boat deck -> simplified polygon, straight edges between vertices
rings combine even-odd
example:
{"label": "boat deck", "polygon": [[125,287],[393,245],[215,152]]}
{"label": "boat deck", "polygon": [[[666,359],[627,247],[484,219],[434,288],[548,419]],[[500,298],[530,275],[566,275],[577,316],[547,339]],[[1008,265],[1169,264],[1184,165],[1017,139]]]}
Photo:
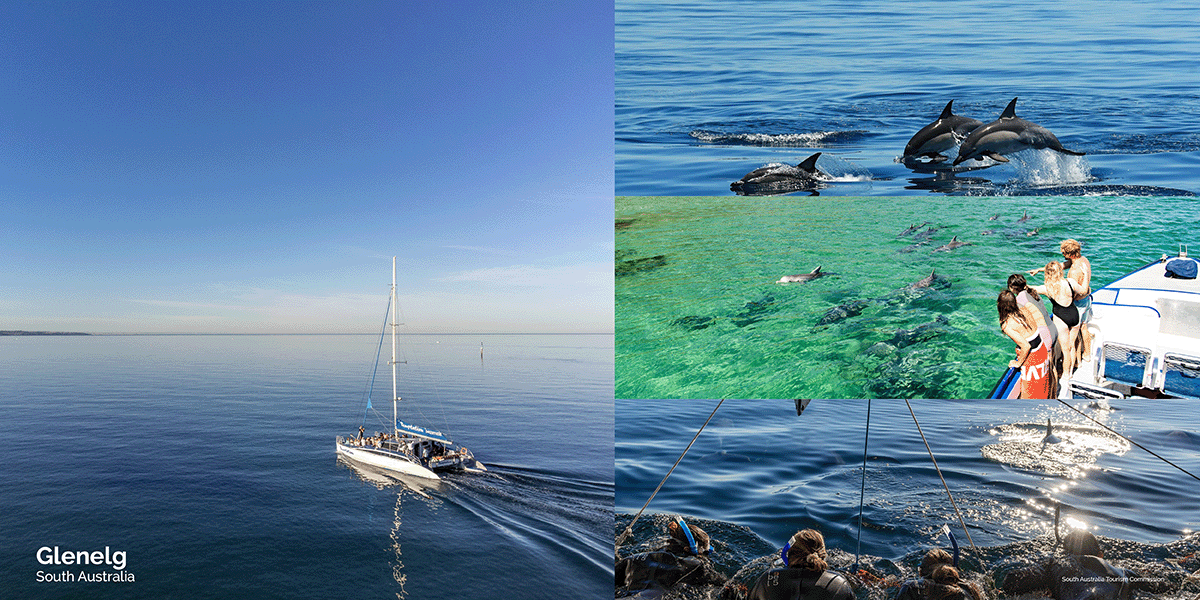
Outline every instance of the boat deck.
{"label": "boat deck", "polygon": [[1078,367],[1070,383],[1070,395],[1078,397],[1114,397],[1137,395],[1200,398],[1200,280],[1165,277],[1165,264],[1177,257],[1169,257],[1150,264],[1093,292],[1094,317],[1088,326],[1093,335],[1092,350]]}

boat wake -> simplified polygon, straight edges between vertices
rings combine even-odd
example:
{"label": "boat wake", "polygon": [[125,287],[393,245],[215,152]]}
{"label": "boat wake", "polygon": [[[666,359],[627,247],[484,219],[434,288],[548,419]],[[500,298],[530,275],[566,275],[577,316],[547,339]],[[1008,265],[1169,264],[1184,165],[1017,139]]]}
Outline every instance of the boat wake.
{"label": "boat wake", "polygon": [[503,465],[491,465],[485,476],[451,476],[444,478],[447,489],[445,496],[446,501],[468,512],[472,517],[526,551],[547,570],[561,569],[564,580],[591,579],[611,580],[611,566],[607,561],[611,551],[611,542],[606,535],[613,513],[614,487],[612,483],[577,479],[564,474]]}

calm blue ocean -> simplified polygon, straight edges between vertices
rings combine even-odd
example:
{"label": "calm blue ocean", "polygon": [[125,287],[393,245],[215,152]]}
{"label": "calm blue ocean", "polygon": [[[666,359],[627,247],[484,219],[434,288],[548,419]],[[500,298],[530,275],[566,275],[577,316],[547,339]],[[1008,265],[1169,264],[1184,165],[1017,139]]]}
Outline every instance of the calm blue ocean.
{"label": "calm blue ocean", "polygon": [[[406,405],[422,408],[411,419],[444,430],[490,467],[487,476],[448,475],[439,486],[412,488],[336,461],[334,436],[355,432],[363,420],[367,389],[378,340],[375,336],[170,336],[0,337],[0,481],[0,589],[4,597],[143,598],[196,597],[295,598],[495,598],[498,589],[519,598],[558,598],[565,584],[591,598],[606,594],[609,587],[613,485],[612,337],[588,335],[406,336],[400,389]],[[73,551],[124,551],[133,582],[37,583],[37,573],[117,572],[113,566],[70,567],[38,564],[37,550],[44,546]],[[390,378],[385,359],[371,404],[390,417]],[[386,421],[370,417],[366,428],[384,429]]]}
{"label": "calm blue ocean", "polygon": [[[868,0],[864,2],[687,0],[672,2],[620,0],[616,3],[616,195],[730,195],[729,183],[770,162],[795,165],[817,150],[824,153],[816,165],[836,179],[819,193],[836,195],[1021,194],[1112,194],[1143,195],[1200,193],[1200,39],[1195,34],[1200,5],[1172,2],[1079,3],[1062,0],[1020,4],[968,0],[960,2]],[[957,113],[990,123],[1014,96],[1019,98],[1015,114],[1050,129],[1068,149],[1086,152],[1084,157],[1067,157],[1045,150],[1011,155],[1012,163],[948,179],[917,173],[896,162],[912,134],[936,119],[949,99]]]}
{"label": "calm blue ocean", "polygon": [[[864,493],[863,457],[868,405],[866,400],[813,400],[799,417],[792,400],[748,401],[726,400],[640,518],[632,536],[618,550],[619,557],[662,544],[666,514],[680,514],[714,535],[714,562],[729,576],[752,562],[763,568],[796,530],[811,527],[823,532],[835,567],[849,572],[859,543],[859,504],[863,501],[861,548],[865,568],[876,576],[907,576],[928,548],[950,546],[937,530],[948,523],[965,552],[968,575],[979,583],[1018,558],[1048,551],[1053,543],[1054,505],[1062,505],[1061,529],[1087,528],[1106,544],[1106,556],[1119,565],[1137,567],[1179,583],[1200,566],[1193,553],[1200,549],[1200,482],[1094,424],[1065,405],[1051,401],[914,401],[910,403],[979,553],[974,553],[957,517],[904,401],[871,400]],[[719,402],[715,400],[616,400],[616,532],[619,537]],[[1079,410],[1195,474],[1200,474],[1200,418],[1193,403],[1127,399],[1108,410],[1073,404]],[[858,589],[859,598],[892,598],[894,588]],[[1200,585],[1193,577],[1180,593],[1164,597],[1194,598]],[[1048,418],[1062,443],[1042,444]]]}

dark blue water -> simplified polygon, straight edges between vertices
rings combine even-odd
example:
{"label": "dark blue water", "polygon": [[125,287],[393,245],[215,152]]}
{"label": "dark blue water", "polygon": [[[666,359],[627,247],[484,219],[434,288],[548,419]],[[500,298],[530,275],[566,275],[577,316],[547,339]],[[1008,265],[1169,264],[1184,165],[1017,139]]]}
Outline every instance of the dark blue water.
{"label": "dark blue water", "polygon": [[[792,401],[726,401],[655,497],[629,540],[617,552],[623,555],[661,543],[665,514],[680,513],[714,535],[714,559],[729,576],[747,564],[773,555],[796,530],[811,527],[823,532],[837,567],[849,571],[858,546],[860,498],[864,499],[861,550],[869,570],[876,575],[906,575],[928,548],[949,546],[937,530],[949,523],[963,547],[970,547],[904,401],[872,400],[864,495],[860,495],[868,401],[813,400],[799,417]],[[1054,503],[1062,503],[1062,528],[1085,527],[1105,541],[1115,562],[1170,573],[1177,580],[1200,566],[1185,560],[1179,568],[1170,563],[1200,549],[1200,482],[1096,426],[1062,404],[1043,401],[920,401],[910,403],[979,552],[971,560],[972,577],[980,577],[1014,556],[1047,550],[1052,544]],[[718,401],[616,401],[616,505],[618,534],[649,497],[716,405]],[[1077,405],[1083,412],[1194,473],[1200,474],[1200,419],[1192,403],[1130,399],[1103,410]],[[1052,419],[1061,444],[1041,445],[1047,419]],[[1195,581],[1178,597],[1193,597],[1200,589]],[[877,589],[858,594],[875,598],[895,593]]]}
{"label": "dark blue water", "polygon": [[[816,165],[835,179],[819,193],[839,195],[900,195],[942,193],[989,195],[1027,194],[1176,195],[1200,192],[1200,42],[1194,34],[1200,7],[1186,3],[1079,3],[1059,1],[1030,4],[916,1],[899,4],[882,0],[854,3],[691,0],[667,3],[625,0],[616,3],[616,195],[730,195],[729,183],[767,163],[797,164],[816,150],[824,153]],[[935,119],[951,98],[957,113],[990,123],[1013,97],[1019,97],[1016,114],[1051,130],[1068,149],[1086,152],[1085,157],[1067,157],[1048,150],[1026,151],[1010,156],[1013,162],[946,180],[915,172],[896,162],[912,134]]]}
{"label": "dark blue water", "polygon": [[[0,338],[0,431],[6,443],[0,457],[1,588],[5,597],[332,597],[492,598],[499,588],[528,599],[558,597],[562,580],[580,589],[608,593],[612,494],[612,338],[607,336],[536,335],[532,336],[411,336],[406,345],[400,392],[428,421],[468,447],[491,469],[487,476],[448,475],[439,486],[413,488],[337,462],[333,437],[358,430],[377,341],[373,336],[193,336]],[[60,573],[66,567],[38,564],[35,552],[44,545],[69,550],[124,550],[134,583],[37,583],[36,572]],[[390,374],[382,374],[372,403],[390,416]]]}

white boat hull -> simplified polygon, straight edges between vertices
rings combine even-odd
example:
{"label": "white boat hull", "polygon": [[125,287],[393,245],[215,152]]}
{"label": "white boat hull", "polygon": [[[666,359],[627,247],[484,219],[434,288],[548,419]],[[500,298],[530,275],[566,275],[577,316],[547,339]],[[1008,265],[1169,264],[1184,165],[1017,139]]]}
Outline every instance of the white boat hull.
{"label": "white boat hull", "polygon": [[435,472],[411,460],[393,453],[372,448],[351,446],[336,442],[336,450],[337,454],[349,460],[376,467],[384,470],[428,479],[439,480],[440,478]]}

